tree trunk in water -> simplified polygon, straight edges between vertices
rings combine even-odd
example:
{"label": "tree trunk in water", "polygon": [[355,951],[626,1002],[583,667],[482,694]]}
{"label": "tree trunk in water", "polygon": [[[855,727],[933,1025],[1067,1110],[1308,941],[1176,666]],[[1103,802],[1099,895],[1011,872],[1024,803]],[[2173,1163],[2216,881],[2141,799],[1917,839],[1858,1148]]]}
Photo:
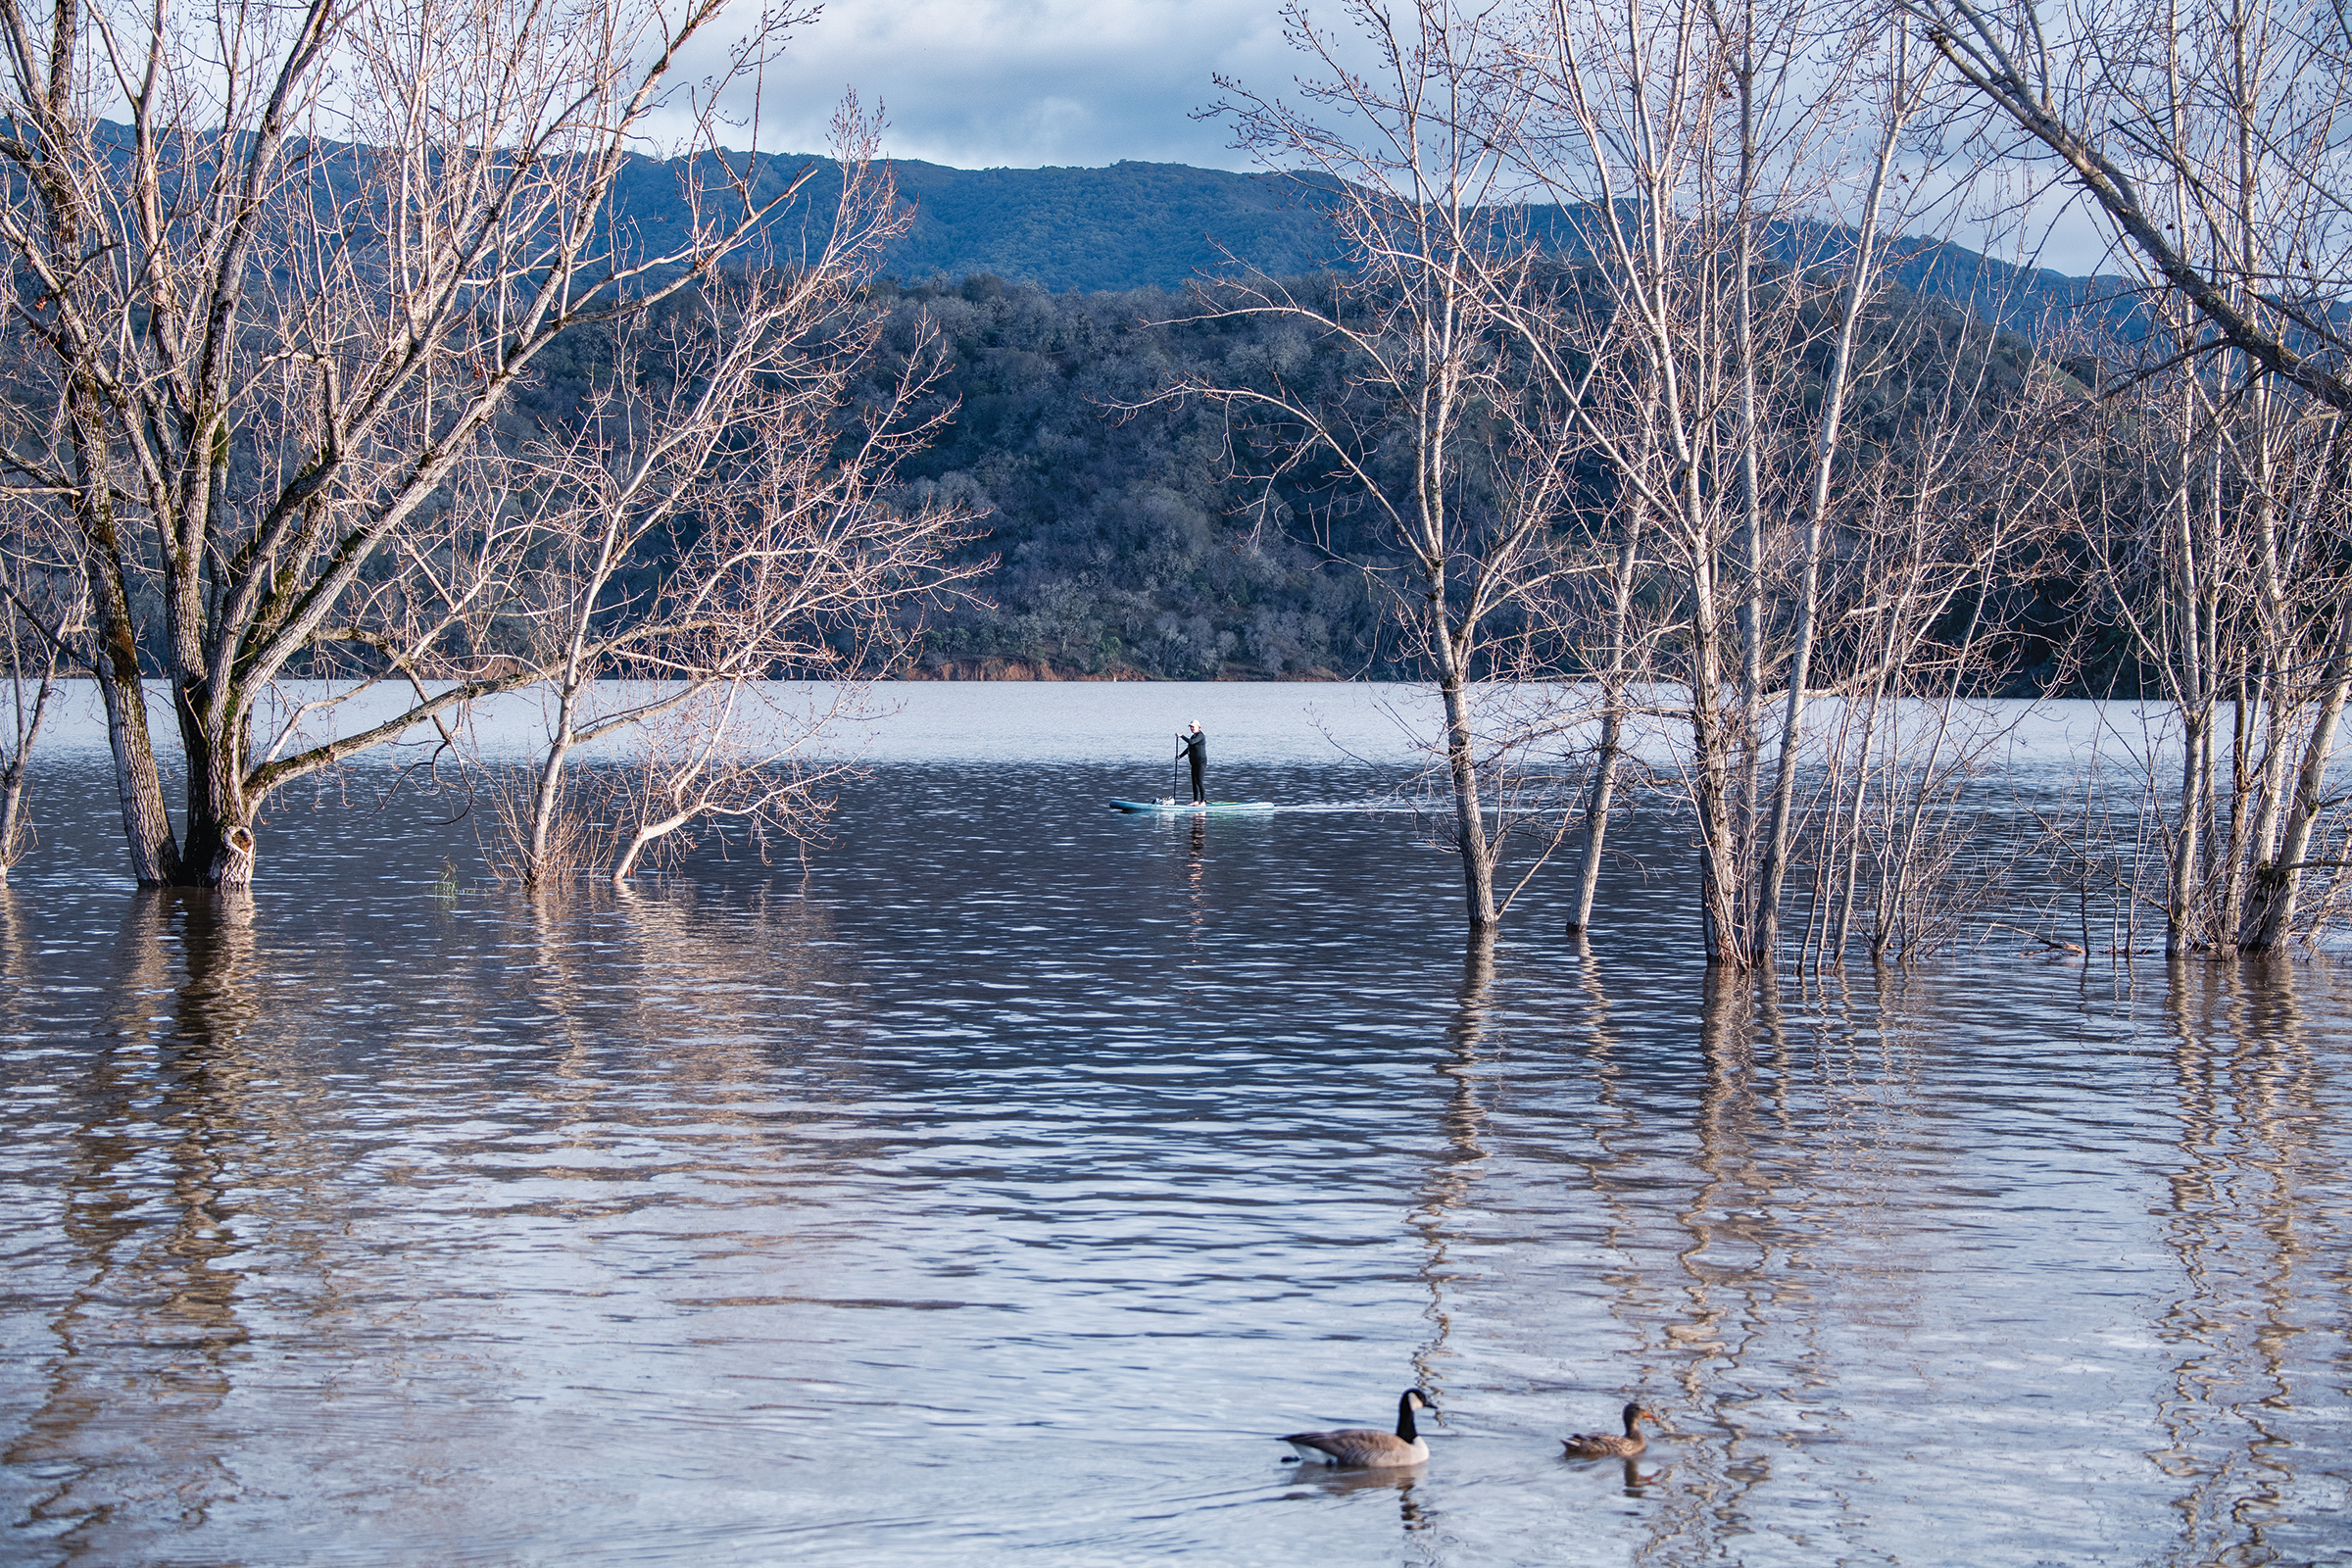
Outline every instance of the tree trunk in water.
{"label": "tree trunk in water", "polygon": [[[540,888],[549,881],[557,816],[564,807],[563,782],[568,752],[572,747],[572,694],[567,691],[562,701],[558,733],[551,745],[533,792],[530,817],[523,858],[523,887]],[[625,880],[625,873],[617,873],[614,880]],[[634,860],[634,846],[629,858]]]}
{"label": "tree trunk in water", "polygon": [[138,886],[160,888],[179,881],[181,858],[161,785],[134,646],[124,625],[118,645],[113,625],[104,630],[107,644],[96,661],[131,872]]}
{"label": "tree trunk in water", "polygon": [[625,886],[634,875],[639,861],[646,851],[661,840],[694,820],[693,812],[679,812],[666,818],[641,823],[635,830],[611,871],[610,880],[616,887]]}
{"label": "tree trunk in water", "polygon": [[1621,549],[1612,588],[1610,657],[1603,723],[1587,810],[1586,835],[1577,896],[1567,927],[1569,934],[1580,934],[1589,927],[1613,794],[1615,768],[1621,750],[1632,597],[1645,516],[1638,505],[1632,514]]}
{"label": "tree trunk in water", "polygon": [[[1691,620],[1690,717],[1696,778],[1693,786],[1701,839],[1702,872],[1701,906],[1704,945],[1708,962],[1742,970],[1754,961],[1740,916],[1741,903],[1740,867],[1729,817],[1730,772],[1728,737],[1721,707],[1721,631],[1710,564],[1702,556],[1694,561],[1691,581]],[[1690,498],[1696,513],[1696,495]]]}
{"label": "tree trunk in water", "polygon": [[243,718],[232,707],[224,720],[226,736],[214,733],[215,716],[206,712],[207,696],[200,682],[184,682],[179,693],[182,742],[188,768],[188,801],[185,838],[180,856],[181,879],[186,884],[225,890],[250,888],[258,844],[252,826],[255,806],[245,788],[246,734]]}
{"label": "tree trunk in water", "polygon": [[[108,732],[131,871],[136,884],[145,887],[167,886],[179,880],[181,863],[158,771],[140,671],[135,630],[111,551],[92,549],[88,570],[98,646],[93,663],[106,712]],[[111,525],[101,523],[96,535],[107,544],[113,542]]]}
{"label": "tree trunk in water", "polygon": [[2283,835],[2276,857],[2256,868],[2236,936],[2240,952],[2273,953],[2289,940],[2303,861],[2325,803],[2322,793],[2340,718],[2352,690],[2352,605],[2339,607],[2339,631],[2328,687],[2298,768]]}
{"label": "tree trunk in water", "polygon": [[1602,854],[1608,817],[1612,804],[1615,767],[1621,745],[1622,702],[1613,694],[1604,712],[1600,738],[1587,808],[1585,837],[1578,888],[1566,931],[1572,935],[1583,933],[1589,927]]}
{"label": "tree trunk in water", "polygon": [[2179,956],[2192,948],[2188,923],[2191,885],[2197,875],[2203,805],[2201,760],[2211,715],[2192,712],[2185,719],[2183,771],[2180,823],[2167,901],[2166,956]]}
{"label": "tree trunk in water", "polygon": [[[1873,682],[1862,719],[1862,735],[1856,760],[1850,810],[1845,823],[1846,853],[1839,907],[1836,918],[1834,935],[1826,939],[1832,953],[1827,961],[1840,967],[1849,941],[1856,897],[1873,749],[1886,680],[1884,673]],[[1883,878],[1880,906],[1873,927],[1872,951],[1875,959],[1883,955],[1886,899]]]}
{"label": "tree trunk in water", "polygon": [[17,858],[16,847],[24,828],[22,806],[25,768],[25,760],[21,751],[9,763],[0,779],[0,880],[6,880]]}
{"label": "tree trunk in water", "polygon": [[1497,924],[1493,889],[1493,867],[1486,834],[1463,679],[1458,670],[1447,673],[1442,684],[1447,739],[1447,758],[1454,799],[1457,839],[1464,876],[1468,924],[1473,933],[1493,930]]}
{"label": "tree trunk in water", "polygon": [[43,724],[47,705],[56,687],[56,657],[53,653],[36,688],[28,720],[23,717],[21,683],[18,688],[20,723],[15,747],[0,774],[0,880],[5,880],[18,858],[20,840],[24,837],[26,826],[23,808],[24,792],[31,753]]}

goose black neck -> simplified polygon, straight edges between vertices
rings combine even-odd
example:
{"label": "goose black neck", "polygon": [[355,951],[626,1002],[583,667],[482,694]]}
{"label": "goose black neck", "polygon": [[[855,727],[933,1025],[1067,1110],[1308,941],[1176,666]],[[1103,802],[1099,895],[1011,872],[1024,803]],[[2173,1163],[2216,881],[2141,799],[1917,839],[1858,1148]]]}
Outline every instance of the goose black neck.
{"label": "goose black neck", "polygon": [[1397,1438],[1407,1443],[1418,1441],[1414,1418],[1414,1398],[1410,1392],[1399,1397],[1398,1416],[1396,1432]]}

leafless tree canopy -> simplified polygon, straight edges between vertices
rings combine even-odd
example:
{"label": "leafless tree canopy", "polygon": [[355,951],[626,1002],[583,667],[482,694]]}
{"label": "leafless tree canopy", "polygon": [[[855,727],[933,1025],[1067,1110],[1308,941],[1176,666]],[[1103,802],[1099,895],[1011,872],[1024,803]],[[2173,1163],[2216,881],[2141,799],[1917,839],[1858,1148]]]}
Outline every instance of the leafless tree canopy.
{"label": "leafless tree canopy", "polygon": [[2343,419],[2352,412],[2343,300],[2352,281],[2352,156],[2346,153],[2352,56],[2340,7],[2261,0],[2201,0],[2185,5],[1980,5],[1971,0],[1906,0],[1902,9],[1951,70],[1950,121],[2002,156],[2022,159],[2109,222],[2117,266],[2138,285],[2140,333],[2088,345],[2109,370],[2105,416],[2069,432],[2076,519],[2101,594],[2176,717],[2157,738],[2178,742],[2178,773],[2145,795],[2161,874],[2121,877],[2120,896],[2160,909],[2168,952],[2272,951],[2294,935],[2302,873],[2342,858],[2322,847],[2328,765],[2352,674],[2352,598],[2347,597]]}
{"label": "leafless tree canopy", "polygon": [[[1810,0],[1353,0],[1334,14],[1283,11],[1306,71],[1290,87],[1218,83],[1238,143],[1331,212],[1348,268],[1306,284],[1245,276],[1202,287],[1200,310],[1313,338],[1346,375],[1294,386],[1278,362],[1163,389],[1225,411],[1235,461],[1268,483],[1262,515],[1361,572],[1443,701],[1428,746],[1473,932],[1489,932],[1555,851],[1580,848],[1573,928],[1590,925],[1613,811],[1661,803],[1690,823],[1707,953],[1735,968],[1907,955],[1949,941],[2005,871],[1973,791],[2001,732],[1977,696],[2005,688],[2021,606],[2059,576],[2161,692],[2129,835],[2058,814],[2036,824],[2077,893],[2160,914],[2172,952],[2275,950],[2335,906],[2301,882],[2347,859],[2328,779],[2352,676],[2352,554],[2346,551],[2347,30],[2339,11],[2295,0],[2149,5],[1898,0],[1840,10]],[[18,853],[24,759],[60,671],[87,668],[105,696],[131,864],[142,882],[244,882],[270,792],[423,723],[456,742],[466,704],[535,687],[549,718],[543,749],[498,781],[500,867],[529,884],[587,868],[624,878],[703,824],[788,833],[817,806],[808,740],[832,710],[778,707],[766,675],[856,676],[895,652],[965,519],[898,501],[901,461],[939,429],[935,359],[918,345],[879,396],[858,389],[881,327],[861,289],[904,219],[854,103],[837,123],[843,184],[793,256],[753,243],[794,187],[718,149],[711,105],[807,17],[771,14],[711,84],[669,79],[717,5],[367,0],[303,9],[153,6],[6,10],[0,240],[10,258],[4,577],[19,720],[0,772],[0,864]],[[1993,181],[2072,198],[2108,224],[2129,300],[2028,341],[1896,287],[1896,270]],[[675,249],[646,249],[611,210],[614,178],[657,116],[685,126],[694,223]],[[524,429],[510,410],[551,343],[586,331],[609,349],[576,420]],[[190,793],[175,833],[139,686],[162,671]],[[314,725],[318,711],[389,687],[404,697],[383,722]],[[313,710],[260,730],[297,675]],[[627,768],[582,769],[582,749],[617,744]]]}
{"label": "leafless tree canopy", "polygon": [[[1289,97],[1225,86],[1240,144],[1336,196],[1354,273],[1308,301],[1262,284],[1212,295],[1218,309],[1292,316],[1346,343],[1364,369],[1353,401],[1310,407],[1277,387],[1191,386],[1289,436],[1289,462],[1329,464],[1333,483],[1389,520],[1399,610],[1440,683],[1474,930],[1495,917],[1482,825],[1510,786],[1479,777],[1474,680],[1509,679],[1488,606],[1508,604],[1519,648],[1540,625],[1553,673],[1589,676],[1575,718],[1518,702],[1519,729],[1489,755],[1575,761],[1585,858],[1572,926],[1586,925],[1632,727],[1674,714],[1671,784],[1695,823],[1702,926],[1716,961],[1768,966],[1793,949],[1834,962],[1856,941],[1883,956],[1944,940],[1992,873],[1967,792],[1997,728],[1968,698],[2001,686],[2007,612],[2051,559],[2070,561],[2174,702],[2186,761],[2172,791],[2150,797],[2167,850],[2160,902],[2175,950],[2273,948],[2293,933],[2297,876],[2319,863],[2328,765],[2351,669],[2341,547],[2344,91],[2342,19],[2315,6],[2001,7],[1921,0],[1833,12],[1804,1],[1607,0],[1491,6],[1360,0],[1344,13],[1354,47],[1293,11],[1290,32],[1315,72]],[[2141,305],[2084,344],[2055,322],[2037,347],[1922,306],[1890,284],[1896,241],[1966,207],[1930,199],[2035,169],[2090,200],[2141,271]],[[1449,485],[1474,450],[1496,498],[1480,527]]]}
{"label": "leafless tree canopy", "polygon": [[[1573,926],[1587,925],[1632,726],[1655,727],[1668,692],[1679,710],[1669,785],[1696,821],[1703,929],[1713,957],[1740,966],[1774,962],[1800,859],[1811,868],[1805,951],[1840,951],[1859,932],[1881,953],[1918,939],[1941,888],[1932,849],[1978,749],[1919,745],[1899,720],[1904,703],[1949,708],[1988,679],[1992,590],[2048,510],[2048,473],[2020,456],[2017,420],[2060,386],[2017,378],[1995,334],[1892,304],[1889,241],[1910,222],[1936,61],[1893,12],[1621,0],[1539,7],[1366,3],[1346,14],[1377,72],[1348,70],[1348,49],[1297,11],[1290,30],[1316,70],[1295,100],[1227,89],[1241,143],[1330,191],[1355,270],[1330,296],[1306,300],[1260,283],[1211,294],[1219,310],[1290,315],[1345,341],[1363,369],[1352,400],[1309,408],[1281,390],[1202,383],[1186,389],[1292,433],[1289,462],[1326,464],[1340,488],[1384,518],[1400,567],[1375,565],[1439,681],[1472,929],[1496,918],[1485,821],[1544,777],[1554,845],[1582,822],[1583,861]],[[1526,675],[1589,676],[1564,702],[1529,703]],[[1513,689],[1485,707],[1510,719],[1482,739],[1480,682]],[[1484,507],[1466,506],[1455,481],[1474,470],[1485,480]]]}
{"label": "leafless tree canopy", "polygon": [[[802,269],[731,278],[696,293],[689,308],[627,323],[577,427],[529,444],[498,468],[502,494],[525,499],[537,542],[512,592],[525,665],[547,671],[548,740],[537,765],[503,801],[509,830],[493,860],[531,886],[592,864],[625,880],[652,846],[699,822],[734,821],[755,832],[789,825],[814,808],[805,746],[851,705],[862,672],[887,665],[910,629],[905,609],[981,568],[942,561],[964,518],[940,503],[902,508],[889,495],[899,463],[953,413],[927,402],[938,365],[918,344],[885,397],[855,407],[852,395],[885,318],[858,297],[882,241],[903,227],[884,183],[852,181],[849,199],[875,203],[863,220],[836,223],[836,247]],[[618,737],[641,748],[633,768],[584,781],[568,766],[576,752]],[[811,710],[764,684],[774,674],[827,680],[833,694]],[[609,826],[602,840],[580,825],[592,817]]]}
{"label": "leafless tree canopy", "polygon": [[[796,187],[759,184],[760,160],[718,151],[714,102],[814,13],[791,7],[760,17],[713,81],[673,81],[674,60],[718,18],[721,0],[661,6],[642,0],[324,0],[292,8],[232,0],[122,8],[102,3],[6,9],[0,241],[10,260],[11,505],[28,528],[66,541],[35,569],[71,564],[87,581],[87,634],[71,645],[104,691],[132,867],[140,882],[238,884],[251,878],[257,815],[273,790],[484,696],[542,680],[541,636],[510,634],[551,608],[530,598],[547,520],[576,504],[545,493],[561,472],[517,483],[498,420],[546,349],[564,334],[604,325],[627,340],[671,302],[694,296],[710,333],[749,312],[753,359],[702,367],[701,410],[634,458],[647,483],[682,482],[714,437],[768,441],[769,492],[807,486],[792,441],[831,450],[837,430],[774,415],[772,389],[745,401],[738,382],[803,374],[779,359],[778,309],[807,328],[868,268],[894,203],[868,167],[873,129],[851,109],[840,125],[851,175],[837,213],[816,215],[812,252],[776,258],[789,307],[714,284]],[[659,117],[683,125],[692,223],[676,247],[648,249],[612,210],[614,182]],[[181,835],[166,809],[140,679],[143,662],[164,674],[189,789]],[[808,567],[811,546],[710,555],[735,519],[714,519],[706,541],[704,603],[736,602],[747,558],[779,575]],[[317,726],[318,712],[389,681],[410,693],[399,713],[375,723]],[[257,731],[270,696],[290,674],[337,680],[280,731]],[[730,635],[687,614],[721,664],[779,654],[772,636],[716,652]]]}

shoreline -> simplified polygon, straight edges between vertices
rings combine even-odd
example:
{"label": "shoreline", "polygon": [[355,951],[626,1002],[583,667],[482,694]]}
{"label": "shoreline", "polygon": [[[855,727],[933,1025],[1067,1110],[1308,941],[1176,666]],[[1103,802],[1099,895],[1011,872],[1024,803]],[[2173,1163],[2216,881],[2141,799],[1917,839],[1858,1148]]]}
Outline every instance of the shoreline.
{"label": "shoreline", "polygon": [[[931,666],[910,667],[882,677],[891,680],[934,682],[1164,683],[1167,678],[1125,668],[1095,672],[1061,672],[1047,662],[994,657],[967,661],[943,661]],[[1240,684],[1343,684],[1347,678],[1318,665],[1305,672],[1279,675],[1238,669],[1203,678],[1207,681]]]}

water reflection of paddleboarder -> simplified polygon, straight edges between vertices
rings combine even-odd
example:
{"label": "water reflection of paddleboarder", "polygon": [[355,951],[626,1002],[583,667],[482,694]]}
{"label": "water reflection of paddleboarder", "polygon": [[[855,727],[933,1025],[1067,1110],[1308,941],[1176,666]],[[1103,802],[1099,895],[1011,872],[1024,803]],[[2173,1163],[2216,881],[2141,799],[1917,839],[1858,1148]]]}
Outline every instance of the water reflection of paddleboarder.
{"label": "water reflection of paddleboarder", "polygon": [[1206,741],[1198,719],[1192,721],[1189,733],[1180,733],[1178,758],[1189,760],[1191,771],[1192,805],[1205,805],[1204,784],[1204,772],[1206,757]]}

